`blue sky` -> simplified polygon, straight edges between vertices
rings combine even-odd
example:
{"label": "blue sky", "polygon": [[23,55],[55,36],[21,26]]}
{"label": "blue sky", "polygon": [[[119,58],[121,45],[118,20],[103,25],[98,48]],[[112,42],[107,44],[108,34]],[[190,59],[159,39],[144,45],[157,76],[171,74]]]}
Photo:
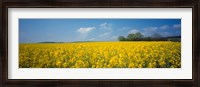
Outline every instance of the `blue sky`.
{"label": "blue sky", "polygon": [[145,36],[150,36],[155,33],[159,33],[163,36],[172,36],[181,35],[181,19],[19,19],[19,42],[22,43],[32,43],[49,41],[58,42],[62,42],[83,41],[117,41],[118,36],[125,36],[125,38],[128,34],[133,33],[139,32],[143,34]]}

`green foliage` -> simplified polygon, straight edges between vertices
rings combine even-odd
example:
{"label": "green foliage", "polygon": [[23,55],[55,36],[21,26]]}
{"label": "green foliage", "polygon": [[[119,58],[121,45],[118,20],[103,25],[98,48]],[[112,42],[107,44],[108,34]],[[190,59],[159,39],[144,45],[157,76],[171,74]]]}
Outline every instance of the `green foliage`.
{"label": "green foliage", "polygon": [[126,38],[123,36],[119,36],[118,39],[120,41],[126,41]]}
{"label": "green foliage", "polygon": [[155,33],[150,36],[153,38],[162,38],[162,35],[158,34],[159,33]]}
{"label": "green foliage", "polygon": [[179,38],[169,38],[168,41],[177,42],[181,42],[181,39]]}
{"label": "green foliage", "polygon": [[136,41],[141,40],[142,37],[143,39],[143,35],[139,32],[138,32],[134,34],[130,34],[127,36],[127,40],[131,41],[135,41],[136,39]]}
{"label": "green foliage", "polygon": [[165,41],[180,42],[181,40],[181,36],[174,36],[168,37],[164,37],[160,34],[156,33],[152,34],[151,37],[145,37],[139,32],[135,33],[133,33],[128,35],[126,39],[124,36],[119,36],[118,39],[120,41]]}

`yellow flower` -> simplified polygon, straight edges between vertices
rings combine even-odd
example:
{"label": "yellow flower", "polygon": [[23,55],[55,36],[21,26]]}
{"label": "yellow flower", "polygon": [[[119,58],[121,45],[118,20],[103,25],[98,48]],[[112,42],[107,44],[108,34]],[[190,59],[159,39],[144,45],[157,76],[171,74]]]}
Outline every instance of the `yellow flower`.
{"label": "yellow flower", "polygon": [[77,43],[71,43],[49,44],[20,44],[19,47],[19,64],[20,68],[25,68],[29,67],[38,68],[45,68],[43,67],[50,68],[54,67],[57,68],[156,68],[160,67],[167,68],[177,68],[181,67],[181,43],[179,42],[174,42],[162,41],[156,42],[151,41],[153,42],[91,42],[83,43],[85,42]]}

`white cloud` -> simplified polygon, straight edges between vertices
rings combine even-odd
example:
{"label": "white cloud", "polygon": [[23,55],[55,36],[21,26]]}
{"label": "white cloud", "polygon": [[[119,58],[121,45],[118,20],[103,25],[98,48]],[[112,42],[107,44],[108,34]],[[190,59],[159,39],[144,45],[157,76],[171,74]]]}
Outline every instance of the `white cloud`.
{"label": "white cloud", "polygon": [[128,34],[131,34],[139,32],[139,30],[135,29],[133,29],[129,31]]}
{"label": "white cloud", "polygon": [[91,38],[88,40],[92,41],[96,39],[95,38]]}
{"label": "white cloud", "polygon": [[111,39],[114,40],[118,38],[118,36],[112,36]]}
{"label": "white cloud", "polygon": [[76,31],[82,34],[86,34],[95,29],[97,28],[94,27],[89,27],[85,28],[80,28]]}
{"label": "white cloud", "polygon": [[99,35],[99,37],[106,37],[110,35],[112,33],[108,32],[106,32],[104,33]]}
{"label": "white cloud", "polygon": [[106,38],[107,38],[111,37],[112,31],[112,24],[108,23],[104,22],[106,23],[103,23],[99,25],[102,32],[102,33],[98,36],[105,39]]}
{"label": "white cloud", "polygon": [[153,31],[157,30],[157,27],[147,27],[142,30],[149,31]]}
{"label": "white cloud", "polygon": [[106,23],[107,22],[100,24],[100,28],[103,29],[111,30],[112,28],[112,24]]}
{"label": "white cloud", "polygon": [[181,24],[174,24],[172,27],[175,29],[181,29]]}
{"label": "white cloud", "polygon": [[164,36],[171,36],[171,33],[169,32],[162,32],[161,35]]}
{"label": "white cloud", "polygon": [[159,29],[165,30],[170,28],[169,25],[162,25],[164,26],[160,26]]}
{"label": "white cloud", "polygon": [[131,29],[131,27],[124,27],[120,30],[126,30]]}
{"label": "white cloud", "polygon": [[155,33],[157,33],[157,29],[159,28],[156,27],[147,27],[143,29],[145,31],[141,33],[145,36],[150,36]]}

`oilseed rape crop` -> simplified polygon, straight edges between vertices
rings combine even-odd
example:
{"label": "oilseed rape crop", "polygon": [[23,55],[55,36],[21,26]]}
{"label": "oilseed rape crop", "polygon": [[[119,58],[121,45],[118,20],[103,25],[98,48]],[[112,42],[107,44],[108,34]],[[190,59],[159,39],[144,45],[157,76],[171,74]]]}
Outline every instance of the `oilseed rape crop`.
{"label": "oilseed rape crop", "polygon": [[158,41],[156,42],[145,42],[140,41],[136,42],[91,42],[69,43],[52,43],[24,44],[20,44],[19,47],[19,67],[22,68],[180,68],[181,66],[181,43],[179,42]]}

